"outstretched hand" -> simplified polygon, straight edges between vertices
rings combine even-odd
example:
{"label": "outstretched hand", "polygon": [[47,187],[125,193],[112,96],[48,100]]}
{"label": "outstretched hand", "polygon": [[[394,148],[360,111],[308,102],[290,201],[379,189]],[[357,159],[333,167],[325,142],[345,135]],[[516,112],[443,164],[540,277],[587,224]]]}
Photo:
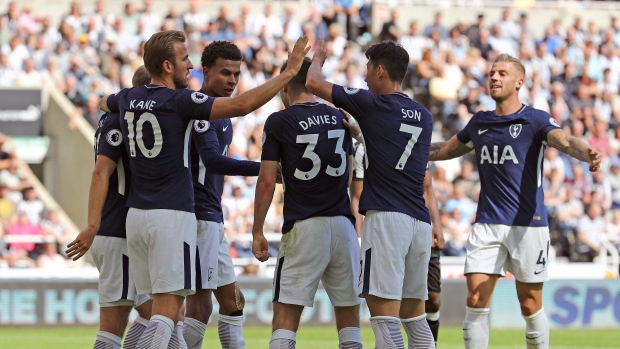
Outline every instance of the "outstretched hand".
{"label": "outstretched hand", "polygon": [[297,40],[293,48],[292,52],[289,52],[286,70],[289,70],[297,73],[300,69],[305,58],[307,54],[311,48],[311,46],[307,46],[308,42],[308,38],[304,35]]}
{"label": "outstretched hand", "polygon": [[318,61],[322,67],[327,57],[327,53],[326,53],[324,40],[321,36],[318,41],[312,59],[313,62]]}
{"label": "outstretched hand", "polygon": [[82,257],[90,248],[92,244],[97,231],[88,227],[83,230],[80,233],[76,238],[76,239],[69,243],[65,252],[69,258],[75,261]]}
{"label": "outstretched hand", "polygon": [[591,172],[595,172],[599,169],[602,159],[600,152],[596,151],[591,148],[588,148],[589,165],[589,169]]}

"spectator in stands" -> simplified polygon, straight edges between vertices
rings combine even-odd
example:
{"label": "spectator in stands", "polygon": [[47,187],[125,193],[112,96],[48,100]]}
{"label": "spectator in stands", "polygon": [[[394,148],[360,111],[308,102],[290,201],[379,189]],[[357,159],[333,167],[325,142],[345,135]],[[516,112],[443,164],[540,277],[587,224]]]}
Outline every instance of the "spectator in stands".
{"label": "spectator in stands", "polygon": [[6,228],[9,224],[11,218],[15,212],[16,205],[14,201],[9,198],[9,189],[5,183],[0,182],[0,224],[3,224]]}
{"label": "spectator in stands", "polygon": [[425,28],[423,34],[424,36],[431,37],[433,30],[437,29],[442,39],[448,37],[448,30],[443,26],[442,21],[443,16],[441,12],[436,12],[434,18],[434,22]]}
{"label": "spectator in stands", "polygon": [[29,185],[29,182],[26,177],[24,173],[19,167],[20,160],[15,157],[10,159],[8,168],[4,170],[0,171],[0,182],[7,186],[9,190],[8,197],[10,199],[16,204],[22,200],[22,195],[21,191]]}
{"label": "spectator in stands", "polygon": [[401,35],[400,30],[397,25],[398,14],[398,10],[396,8],[390,12],[390,20],[384,23],[380,32],[378,36],[378,41],[396,41]]}
{"label": "spectator in stands", "polygon": [[38,225],[43,215],[43,212],[45,207],[43,202],[38,198],[36,193],[33,187],[28,187],[23,190],[23,200],[18,203],[17,208],[17,213],[25,213],[28,217],[29,221]]}
{"label": "spectator in stands", "polygon": [[[17,216],[14,220],[9,226],[7,232],[7,236],[29,236],[35,238],[39,237],[43,234],[40,228],[37,224],[30,222],[26,213],[20,213],[18,212]],[[9,244],[9,248],[13,250],[18,250],[22,249],[29,253],[33,252],[35,249],[35,242],[16,242]]]}
{"label": "spectator in stands", "polygon": [[36,264],[37,268],[48,269],[52,269],[56,271],[66,269],[69,267],[68,260],[61,256],[58,252],[57,244],[54,242],[45,242],[43,245],[43,253],[37,257]]}
{"label": "spectator in stands", "polygon": [[598,255],[600,248],[600,236],[605,230],[605,224],[602,215],[602,208],[597,202],[593,202],[588,207],[585,215],[580,218],[577,227],[576,252],[579,254],[573,257],[574,260],[582,262],[592,262],[594,258]]}
{"label": "spectator in stands", "polygon": [[54,210],[50,210],[47,215],[47,219],[41,221],[40,225],[43,231],[45,237],[53,237],[54,239],[59,245],[64,246],[73,239],[71,235],[70,237],[69,231],[60,221],[58,211]]}
{"label": "spectator in stands", "polygon": [[477,206],[473,200],[466,195],[466,186],[460,183],[454,184],[454,197],[447,201],[445,208],[446,212],[452,214],[454,209],[459,209],[459,215],[462,219],[471,224],[475,219],[476,208]]}
{"label": "spectator in stands", "polygon": [[443,251],[442,249],[442,254],[446,256],[465,256],[466,252],[465,245],[467,241],[468,235],[471,230],[471,226],[470,222],[462,217],[459,209],[455,207],[450,214],[446,212],[442,213],[441,217],[442,219],[442,226],[444,231],[445,243]]}

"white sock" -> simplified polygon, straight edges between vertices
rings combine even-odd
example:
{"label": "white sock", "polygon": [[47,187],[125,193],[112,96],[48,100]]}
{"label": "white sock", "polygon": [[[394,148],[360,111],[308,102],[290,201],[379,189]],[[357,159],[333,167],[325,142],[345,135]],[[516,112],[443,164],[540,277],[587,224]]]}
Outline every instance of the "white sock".
{"label": "white sock", "polygon": [[532,315],[528,316],[523,316],[526,322],[526,341],[528,349],[549,349],[549,339],[550,333],[548,321],[543,307],[539,311]]}
{"label": "white sock", "polygon": [[339,343],[339,349],[362,349],[362,341],[360,329],[359,327],[348,327],[340,329],[338,333]]}
{"label": "white sock", "polygon": [[371,325],[375,336],[375,349],[404,349],[404,342],[400,328],[400,319],[388,316],[377,316],[370,318]]}
{"label": "white sock", "polygon": [[114,334],[107,332],[103,331],[99,331],[97,334],[95,343],[93,349],[121,349],[121,338]]}
{"label": "white sock", "polygon": [[242,328],[244,316],[228,316],[220,314],[218,322],[218,333],[222,349],[245,349],[245,341],[244,341]]}
{"label": "white sock", "polygon": [[198,320],[189,317],[185,317],[183,329],[183,336],[186,343],[188,349],[201,349],[207,325]]}
{"label": "white sock", "polygon": [[279,329],[272,333],[272,335],[269,346],[269,349],[294,349],[296,342],[296,333],[292,331]]}
{"label": "white sock", "polygon": [[179,321],[173,330],[168,344],[168,349],[188,349],[188,348],[184,339],[183,334],[183,322]]}
{"label": "white sock", "polygon": [[435,349],[435,344],[433,336],[429,326],[426,320],[426,314],[421,314],[423,315],[408,319],[401,319],[402,324],[408,337],[408,349]]}
{"label": "white sock", "polygon": [[141,336],[148,325],[149,321],[139,316],[138,316],[130,327],[125,337],[123,345],[123,349],[136,349],[137,344]]}
{"label": "white sock", "polygon": [[466,307],[466,313],[465,320],[463,323],[463,336],[466,349],[485,349],[488,347],[489,335],[489,330],[488,317],[490,309],[488,308],[474,308]]}
{"label": "white sock", "polygon": [[166,349],[172,334],[174,328],[174,324],[173,320],[162,315],[153,315],[151,318],[147,327],[144,331],[137,345],[136,349]]}

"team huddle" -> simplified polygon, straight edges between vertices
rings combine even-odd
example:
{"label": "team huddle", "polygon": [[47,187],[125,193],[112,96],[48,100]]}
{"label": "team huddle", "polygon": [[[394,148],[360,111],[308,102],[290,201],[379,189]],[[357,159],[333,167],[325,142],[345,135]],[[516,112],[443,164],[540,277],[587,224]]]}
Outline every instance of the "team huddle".
{"label": "team huddle", "polygon": [[[201,348],[212,309],[212,293],[219,302],[218,332],[222,349],[246,348],[242,330],[244,297],[238,285],[224,232],[221,199],[225,175],[258,176],[255,198],[252,252],[261,263],[270,257],[263,227],[278,181],[284,186],[284,220],[273,285],[273,316],[270,349],[294,348],[302,310],[312,305],[320,281],[334,306],[340,349],[362,348],[359,309],[362,297],[368,305],[376,349],[435,348],[439,323],[440,276],[438,251],[444,244],[427,163],[451,159],[475,150],[482,186],[476,220],[468,240],[465,270],[468,292],[463,334],[465,348],[487,348],[489,336],[488,318],[491,296],[497,279],[509,270],[517,279],[517,293],[525,322],[527,348],[549,348],[549,328],[542,304],[542,285],[547,279],[549,234],[541,184],[543,153],[546,146],[554,147],[598,169],[602,157],[580,140],[565,133],[548,114],[519,103],[517,94],[524,81],[524,68],[516,58],[500,54],[487,77],[496,110],[476,113],[466,127],[447,142],[431,143],[433,117],[426,108],[401,91],[409,60],[406,50],[391,41],[375,44],[366,51],[368,90],[344,87],[325,81],[321,69],[326,58],[325,43],[320,39],[310,60],[307,37],[297,40],[279,75],[250,91],[231,97],[239,80],[242,54],[231,42],[215,41],[205,48],[200,60],[205,80],[199,92],[187,89],[191,65],[183,32],[167,31],[154,34],[144,46],[144,66],[135,72],[132,87],[102,98],[99,106],[104,112],[95,135],[96,163],[89,194],[88,225],[68,247],[67,254],[77,260],[90,249],[99,272],[100,328],[93,348]],[[279,94],[286,108],[269,116],[264,126],[261,162],[233,160],[227,156],[233,133],[230,118],[246,115]],[[139,314],[122,341],[129,313],[135,307]],[[409,340],[406,346],[401,331],[401,323]],[[356,229],[361,229],[361,247]]]}

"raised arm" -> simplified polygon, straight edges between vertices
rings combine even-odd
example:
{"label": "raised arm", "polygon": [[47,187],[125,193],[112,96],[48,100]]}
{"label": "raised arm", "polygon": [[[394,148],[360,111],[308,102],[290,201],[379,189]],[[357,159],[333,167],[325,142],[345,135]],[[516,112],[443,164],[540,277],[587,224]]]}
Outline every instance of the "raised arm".
{"label": "raised arm", "polygon": [[274,97],[292,78],[296,76],[301,66],[306,55],[310,49],[310,46],[306,47],[309,39],[305,36],[298,38],[292,51],[289,55],[286,69],[282,73],[268,81],[264,84],[232,98],[216,98],[213,104],[210,115],[210,120],[222,119],[246,115],[262,106]]}
{"label": "raised arm", "polygon": [[328,102],[332,103],[332,92],[333,84],[325,80],[322,75],[321,69],[327,57],[325,49],[325,44],[323,38],[320,38],[319,40],[313,56],[311,65],[308,71],[306,81],[306,87],[309,92],[319,97]]}
{"label": "raised arm", "polygon": [[269,258],[268,251],[268,243],[264,235],[263,230],[265,218],[272,201],[276,184],[276,178],[278,170],[278,162],[263,160],[261,163],[260,171],[256,187],[254,210],[254,221],[252,231],[253,239],[252,252],[259,261],[264,262]]}
{"label": "raised arm", "polygon": [[578,138],[568,134],[563,129],[553,129],[547,133],[547,141],[548,145],[577,159],[588,163],[590,171],[595,172],[598,170],[602,159],[600,153],[588,147],[586,143],[582,141]]}
{"label": "raised arm", "polygon": [[436,142],[431,144],[430,150],[429,161],[434,161],[447,160],[461,156],[468,153],[473,149],[460,142],[455,135],[446,142]]}
{"label": "raised arm", "polygon": [[68,244],[66,253],[69,258],[76,260],[82,257],[89,249],[99,228],[101,220],[101,215],[107,194],[109,182],[109,178],[116,168],[116,163],[111,159],[104,155],[98,155],[95,167],[92,176],[88,202],[88,224],[73,241]]}
{"label": "raised arm", "polygon": [[111,112],[110,111],[109,106],[108,108],[107,101],[109,96],[107,95],[101,98],[99,102],[99,108],[103,111],[107,113]]}

